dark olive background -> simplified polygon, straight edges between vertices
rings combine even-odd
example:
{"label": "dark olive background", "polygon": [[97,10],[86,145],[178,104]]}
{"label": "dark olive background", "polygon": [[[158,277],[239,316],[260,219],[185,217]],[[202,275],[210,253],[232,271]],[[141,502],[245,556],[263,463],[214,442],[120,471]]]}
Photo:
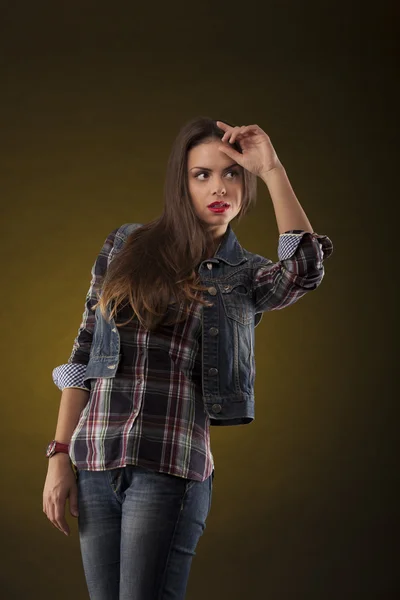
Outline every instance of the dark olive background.
{"label": "dark olive background", "polygon": [[[0,178],[2,265],[2,408],[1,421],[2,493],[1,527],[2,531],[1,598],[87,599],[76,521],[67,516],[73,532],[68,539],[53,527],[42,512],[42,492],[46,471],[45,446],[54,435],[60,395],[51,378],[52,368],[67,360],[80,322],[92,264],[108,232],[125,222],[147,222],[161,213],[164,176],[171,144],[181,125],[197,114],[244,125],[256,123],[268,133],[315,232],[331,236],[335,253],[325,263],[326,275],[320,287],[286,310],[266,313],[256,332],[256,420],[249,426],[212,429],[212,445],[216,466],[212,508],[194,560],[187,592],[187,600],[216,599],[320,600],[393,599],[400,593],[395,535],[398,513],[393,484],[398,476],[395,369],[394,312],[398,279],[397,219],[394,211],[398,204],[396,108],[395,67],[397,16],[394,3],[379,2],[371,9],[361,3],[293,1],[214,3],[73,2],[1,2],[0,35]],[[278,230],[267,186],[259,179],[257,206],[235,230],[243,247],[277,261]]]}

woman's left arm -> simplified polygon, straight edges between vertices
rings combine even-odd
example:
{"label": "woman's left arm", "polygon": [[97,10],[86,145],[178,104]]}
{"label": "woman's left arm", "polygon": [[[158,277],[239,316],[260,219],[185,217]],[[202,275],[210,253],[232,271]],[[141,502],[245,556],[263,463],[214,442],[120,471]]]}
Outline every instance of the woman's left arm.
{"label": "woman's left arm", "polygon": [[[313,229],[293,190],[284,168],[280,161],[268,135],[257,124],[240,127],[233,127],[217,120],[217,126],[224,131],[219,149],[247,170],[261,178],[267,185],[273,204],[280,236],[278,253],[280,260],[275,263],[266,258],[259,264],[254,277],[253,288],[256,312],[281,309],[295,302],[309,291],[316,289],[320,284],[324,276],[323,258],[329,257],[333,250],[333,244],[327,236],[317,234]],[[231,146],[237,140],[243,152],[237,151]]]}
{"label": "woman's left arm", "polygon": [[267,186],[271,197],[275,213],[279,234],[283,234],[289,230],[301,230],[313,233],[313,228],[294,192],[283,165],[280,163],[276,167],[261,173],[260,176]]}

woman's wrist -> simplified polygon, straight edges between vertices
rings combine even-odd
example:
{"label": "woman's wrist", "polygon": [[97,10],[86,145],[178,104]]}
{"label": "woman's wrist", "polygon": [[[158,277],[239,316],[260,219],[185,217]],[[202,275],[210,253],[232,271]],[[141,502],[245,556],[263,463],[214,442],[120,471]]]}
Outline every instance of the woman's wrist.
{"label": "woman's wrist", "polygon": [[63,462],[68,463],[70,462],[70,458],[68,454],[63,452],[58,452],[56,453],[48,459],[49,461],[58,462]]}

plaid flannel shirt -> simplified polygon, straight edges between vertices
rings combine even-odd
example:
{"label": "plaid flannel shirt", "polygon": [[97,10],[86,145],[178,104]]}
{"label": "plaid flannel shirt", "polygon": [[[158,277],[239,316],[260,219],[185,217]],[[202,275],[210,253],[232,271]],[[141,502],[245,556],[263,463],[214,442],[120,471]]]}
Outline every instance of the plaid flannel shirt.
{"label": "plaid flannel shirt", "polygon": [[[162,326],[154,332],[147,332],[135,318],[126,326],[119,328],[121,360],[115,377],[93,379],[82,383],[88,361],[95,323],[95,313],[91,309],[96,302],[105,275],[117,228],[108,235],[92,268],[92,277],[79,330],[74,342],[71,354],[67,362],[54,368],[52,374],[54,382],[60,390],[70,387],[89,390],[89,398],[71,438],[69,453],[72,462],[77,469],[106,470],[131,464],[190,479],[204,481],[212,472],[214,464],[210,443],[210,420],[203,407],[201,376],[201,305],[193,302],[186,322],[170,326]],[[300,273],[306,277],[308,263],[315,262],[315,239],[319,244],[321,261],[333,252],[333,244],[327,236],[298,230],[291,230],[279,235],[278,252],[279,261],[260,268],[255,275],[256,282],[262,282],[269,278],[276,281],[277,271],[283,268],[294,276],[282,278],[271,301],[271,310],[281,309],[293,303],[306,292],[299,287]],[[139,390],[135,387],[136,365],[142,356],[147,357],[146,384]],[[117,313],[116,323],[124,321],[133,314],[130,305]],[[179,348],[179,366],[176,365],[177,348]]]}

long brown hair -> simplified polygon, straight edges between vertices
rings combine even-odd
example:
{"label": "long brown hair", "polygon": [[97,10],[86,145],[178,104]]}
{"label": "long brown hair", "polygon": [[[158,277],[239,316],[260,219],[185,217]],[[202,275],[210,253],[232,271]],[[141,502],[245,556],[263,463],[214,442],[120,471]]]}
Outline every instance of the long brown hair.
{"label": "long brown hair", "polygon": [[[207,253],[214,243],[206,224],[196,214],[189,194],[187,168],[187,156],[190,149],[204,142],[221,139],[224,133],[211,118],[200,116],[189,121],[182,127],[173,143],[168,161],[164,186],[164,210],[159,218],[141,226],[130,234],[121,250],[110,263],[103,284],[99,302],[94,306],[93,311],[99,305],[103,317],[107,318],[107,307],[109,303],[114,303],[108,317],[114,317],[124,301],[132,307],[134,315],[127,321],[116,326],[126,325],[136,315],[142,325],[152,332],[165,317],[169,305],[182,302],[183,317],[164,322],[169,325],[180,322],[186,318],[192,301],[208,304],[197,294],[208,289],[200,284],[200,279],[196,269],[201,262],[209,257]],[[257,176],[243,168],[243,188],[241,209],[234,219],[240,220],[256,202]],[[239,143],[235,142],[232,147],[242,153]]]}

